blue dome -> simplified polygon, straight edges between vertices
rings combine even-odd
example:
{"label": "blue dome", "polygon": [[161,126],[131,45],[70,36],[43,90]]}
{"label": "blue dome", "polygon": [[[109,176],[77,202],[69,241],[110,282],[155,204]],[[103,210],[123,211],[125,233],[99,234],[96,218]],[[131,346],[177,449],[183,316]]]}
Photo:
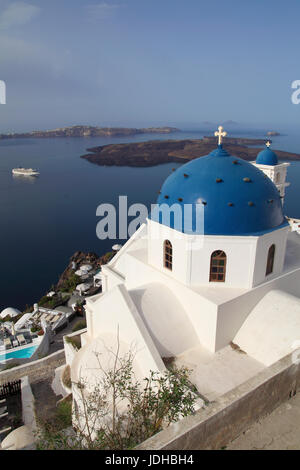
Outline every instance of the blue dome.
{"label": "blue dome", "polygon": [[[289,224],[284,217],[280,195],[276,187],[268,177],[260,170],[250,163],[239,158],[231,156],[219,145],[217,149],[206,156],[195,159],[180,167],[167,178],[162,187],[155,207],[151,214],[151,219],[185,233],[215,235],[253,235],[267,232]],[[160,211],[162,203],[170,207],[174,204],[179,204],[182,209],[182,217],[175,217],[174,212],[166,223]]]}
{"label": "blue dome", "polygon": [[278,164],[278,158],[275,152],[268,148],[265,149],[258,153],[256,160],[257,165],[258,164],[269,165],[273,166]]}

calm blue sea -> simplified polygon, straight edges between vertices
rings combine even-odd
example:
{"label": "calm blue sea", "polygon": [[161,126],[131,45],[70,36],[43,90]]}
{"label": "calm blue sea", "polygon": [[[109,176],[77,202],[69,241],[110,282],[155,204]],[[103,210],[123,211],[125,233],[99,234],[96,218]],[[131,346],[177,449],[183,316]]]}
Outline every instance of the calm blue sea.
{"label": "calm blue sea", "polygon": [[[173,163],[148,168],[106,167],[97,166],[79,158],[90,147],[112,143],[143,141],[153,139],[169,139],[198,138],[209,133],[185,131],[170,135],[142,135],[127,138],[82,138],[24,139],[0,141],[0,253],[1,257],[0,272],[0,311],[4,308],[10,306],[23,309],[25,305],[34,303],[57,281],[60,274],[65,268],[71,255],[77,250],[90,251],[102,254],[111,249],[114,240],[99,241],[96,235],[96,207],[103,202],[118,205],[118,195],[127,195],[129,204],[140,202],[149,206],[156,201],[157,192],[165,179],[177,165]],[[285,210],[287,215],[300,218],[300,162],[294,162],[289,169],[288,176],[291,186],[287,191]],[[273,138],[273,148],[300,153],[300,136],[290,134]],[[11,169],[18,166],[38,168],[41,174],[38,178],[31,179],[12,177]],[[263,132],[239,133],[235,131],[231,135],[250,137],[263,137]]]}

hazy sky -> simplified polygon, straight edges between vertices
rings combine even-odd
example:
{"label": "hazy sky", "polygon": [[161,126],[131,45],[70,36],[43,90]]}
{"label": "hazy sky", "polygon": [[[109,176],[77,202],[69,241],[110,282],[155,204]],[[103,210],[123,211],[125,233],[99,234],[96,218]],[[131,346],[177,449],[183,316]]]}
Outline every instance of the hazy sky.
{"label": "hazy sky", "polygon": [[300,78],[299,55],[300,33],[300,0],[250,0],[206,0],[42,0],[16,1],[0,0],[0,79],[5,81],[7,86],[7,105],[0,105],[0,131],[45,129],[76,124],[141,126],[154,124],[185,123],[232,120],[255,125],[279,126],[300,124],[300,106],[291,103],[291,83]]}

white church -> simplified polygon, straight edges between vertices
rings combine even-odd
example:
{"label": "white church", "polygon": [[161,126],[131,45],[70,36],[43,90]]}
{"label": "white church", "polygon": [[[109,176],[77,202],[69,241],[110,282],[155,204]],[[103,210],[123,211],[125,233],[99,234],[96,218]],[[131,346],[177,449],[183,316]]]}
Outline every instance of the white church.
{"label": "white church", "polygon": [[[191,371],[191,380],[203,396],[211,400],[225,393],[292,352],[295,343],[300,340],[300,236],[292,231],[283,211],[283,202],[286,186],[287,163],[279,163],[276,154],[268,147],[259,153],[255,162],[248,162],[229,154],[222,146],[222,140],[226,133],[219,127],[217,149],[206,156],[192,160],[173,171],[163,184],[157,200],[157,208],[108,264],[102,267],[102,293],[86,299],[87,331],[81,335],[82,347],[70,362],[72,382],[85,381],[92,388],[100,373],[95,352],[100,354],[107,368],[112,364],[109,351],[115,348],[119,337],[120,355],[133,348],[135,352],[134,367],[138,378],[148,377],[150,371],[164,372],[167,358],[172,358],[174,364],[187,366]],[[171,208],[175,204],[182,207],[182,217],[171,217],[166,221],[159,210],[162,206]],[[79,396],[73,389],[73,397]],[[185,206],[190,209],[184,214]]]}

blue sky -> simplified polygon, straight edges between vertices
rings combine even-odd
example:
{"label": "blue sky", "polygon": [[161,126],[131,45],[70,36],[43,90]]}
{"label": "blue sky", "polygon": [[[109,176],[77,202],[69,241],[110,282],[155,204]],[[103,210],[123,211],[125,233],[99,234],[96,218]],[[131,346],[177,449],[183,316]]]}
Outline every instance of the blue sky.
{"label": "blue sky", "polygon": [[246,125],[276,127],[298,126],[300,122],[300,107],[291,103],[291,83],[300,78],[299,56],[300,32],[299,24],[300,0],[253,0],[249,2],[238,0],[104,0],[42,0],[16,1],[0,0],[0,79],[5,81],[7,86],[7,105],[0,105],[0,131],[46,129],[76,124],[141,126],[170,124],[195,125],[204,121],[221,122],[225,120],[233,120]]}

